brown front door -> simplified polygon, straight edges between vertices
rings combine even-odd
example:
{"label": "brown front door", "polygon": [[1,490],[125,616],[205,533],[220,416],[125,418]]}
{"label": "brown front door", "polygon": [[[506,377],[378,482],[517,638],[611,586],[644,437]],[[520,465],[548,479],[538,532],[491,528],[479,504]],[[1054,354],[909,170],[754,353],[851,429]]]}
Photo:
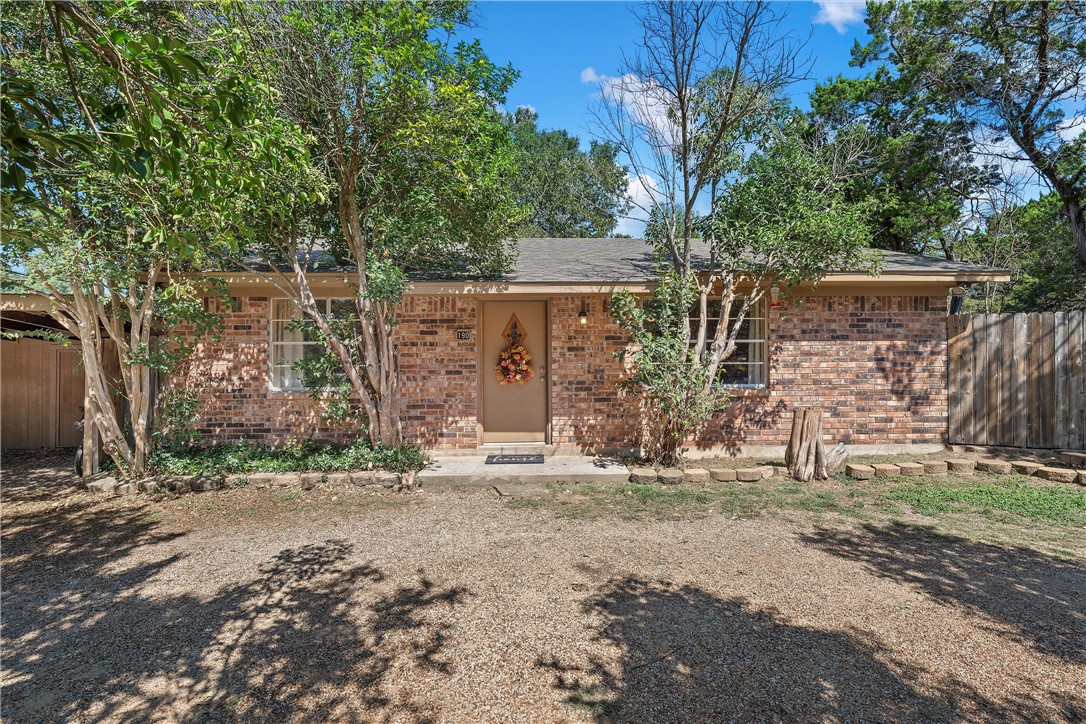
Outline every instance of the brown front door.
{"label": "brown front door", "polygon": [[[547,307],[545,301],[483,302],[480,369],[481,387],[481,409],[482,442],[489,443],[546,442],[549,422],[547,369],[549,340]],[[523,384],[502,384],[495,372],[502,351],[509,346],[509,336],[517,339],[531,356],[532,378]]]}

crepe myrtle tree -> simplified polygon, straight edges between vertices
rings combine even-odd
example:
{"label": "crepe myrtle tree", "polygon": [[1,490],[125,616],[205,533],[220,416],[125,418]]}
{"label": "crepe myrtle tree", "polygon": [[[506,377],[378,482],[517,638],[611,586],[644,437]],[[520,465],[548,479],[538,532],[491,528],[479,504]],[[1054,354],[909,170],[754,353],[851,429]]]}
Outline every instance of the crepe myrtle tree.
{"label": "crepe myrtle tree", "polygon": [[[21,273],[10,277],[14,290],[45,296],[57,321],[80,344],[87,389],[85,448],[92,451],[99,432],[106,452],[124,474],[145,474],[151,449],[152,374],[170,371],[186,350],[185,341],[165,331],[185,321],[200,334],[213,331],[218,319],[204,309],[203,296],[216,292],[212,281],[186,282],[176,272],[202,266],[212,245],[232,243],[230,231],[241,223],[237,198],[262,196],[264,176],[256,170],[305,160],[305,150],[292,143],[283,129],[258,115],[271,91],[249,72],[236,31],[217,32],[191,45],[189,22],[168,7],[127,3],[48,2],[13,6],[4,14],[4,71],[7,84],[3,99],[4,149],[3,266]],[[93,472],[96,456],[86,455],[83,472]]]}
{"label": "crepe myrtle tree", "polygon": [[[506,240],[521,215],[508,188],[514,169],[510,135],[493,108],[501,104],[516,74],[491,63],[477,43],[453,43],[456,28],[469,20],[469,7],[463,2],[377,3],[278,2],[238,7],[236,22],[244,27],[280,94],[279,111],[308,137],[314,171],[326,181],[328,202],[300,199],[288,212],[270,217],[263,235],[250,243],[242,264],[272,284],[298,307],[313,333],[326,345],[328,357],[301,365],[308,381],[319,388],[331,383],[339,390],[330,397],[343,401],[330,409],[334,416],[349,417],[355,405],[372,443],[393,446],[403,443],[397,353],[394,338],[397,307],[407,289],[409,272],[488,276],[506,269],[512,256]],[[332,270],[349,293],[352,307],[329,313],[319,301],[311,274]]]}
{"label": "crepe myrtle tree", "polygon": [[[674,463],[684,440],[726,397],[714,386],[719,365],[734,352],[737,331],[769,284],[828,266],[838,242],[820,248],[810,235],[820,212],[853,209],[842,202],[833,183],[822,183],[829,155],[842,156],[856,144],[844,144],[832,154],[823,153],[782,110],[786,88],[806,77],[809,64],[802,39],[788,32],[778,7],[765,2],[723,3],[683,3],[659,1],[641,5],[636,12],[642,32],[640,47],[626,57],[619,76],[601,78],[596,128],[618,149],[640,188],[632,201],[647,222],[646,235],[660,262],[660,284],[642,308],[631,295],[617,294],[613,307],[616,319],[630,336],[630,375],[625,383],[644,407],[643,444],[650,459]],[[802,198],[802,188],[787,185],[805,172],[820,182],[811,187],[813,207],[796,210],[777,204],[773,194]],[[770,244],[784,240],[807,251],[800,262],[773,251]],[[804,162],[794,173],[776,173],[778,157]],[[777,238],[767,226],[792,224],[791,233]],[[709,300],[718,295],[723,299],[718,311]],[[741,224],[753,235],[737,234]],[[851,245],[861,235],[846,235]],[[766,196],[750,191],[760,185]],[[709,207],[707,218],[696,209]],[[778,272],[771,263],[786,265]],[[740,284],[747,293],[740,301]]]}
{"label": "crepe myrtle tree", "polygon": [[[793,114],[765,135],[715,196],[713,210],[695,221],[704,253],[686,272],[664,262],[652,297],[642,302],[629,292],[616,293],[611,303],[614,316],[631,341],[626,353],[629,373],[621,384],[645,407],[642,444],[645,455],[653,462],[676,464],[686,440],[727,403],[728,393],[718,383],[719,366],[734,354],[740,330],[755,306],[774,286],[787,291],[801,284],[816,284],[829,270],[866,268],[878,272],[878,253],[870,251],[869,208],[849,201],[844,193],[855,154],[862,152],[862,140],[853,145],[841,137],[831,144],[799,114]],[[660,225],[649,223],[650,235]],[[843,153],[850,144],[855,151]]]}

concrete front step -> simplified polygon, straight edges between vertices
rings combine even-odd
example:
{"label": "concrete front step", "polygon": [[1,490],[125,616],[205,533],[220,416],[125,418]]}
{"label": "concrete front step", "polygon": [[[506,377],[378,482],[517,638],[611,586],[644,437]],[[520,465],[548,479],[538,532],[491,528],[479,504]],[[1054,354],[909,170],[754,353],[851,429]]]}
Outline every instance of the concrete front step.
{"label": "concrete front step", "polygon": [[619,484],[628,482],[630,474],[626,466],[616,460],[602,457],[571,457],[557,456],[547,457],[542,464],[485,464],[485,456],[465,457],[442,457],[434,458],[416,477],[416,482],[424,488],[445,487],[488,487],[515,484],[541,485],[549,483],[569,483],[588,482],[606,484]]}

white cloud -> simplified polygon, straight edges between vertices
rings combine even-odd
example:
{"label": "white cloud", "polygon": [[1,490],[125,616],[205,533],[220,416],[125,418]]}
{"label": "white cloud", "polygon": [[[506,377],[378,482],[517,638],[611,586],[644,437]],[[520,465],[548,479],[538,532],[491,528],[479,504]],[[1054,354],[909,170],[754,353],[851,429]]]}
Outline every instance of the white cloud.
{"label": "white cloud", "polygon": [[820,10],[814,19],[814,24],[829,24],[840,34],[845,34],[849,25],[863,21],[865,9],[865,3],[861,1],[839,0],[813,0]]}
{"label": "white cloud", "polygon": [[1073,140],[1086,131],[1086,116],[1080,115],[1075,115],[1065,120],[1060,128],[1057,132],[1061,139],[1065,141],[1069,141]]}
{"label": "white cloud", "polygon": [[659,191],[657,181],[648,175],[635,176],[629,173],[628,177],[627,196],[633,203],[628,216],[620,218],[616,227],[615,233],[639,237],[644,236],[645,222],[648,212],[658,200]]}
{"label": "white cloud", "polygon": [[646,127],[649,144],[655,146],[672,144],[676,134],[675,126],[668,117],[669,99],[663,87],[652,81],[648,81],[631,74],[627,74],[617,77],[597,73],[590,67],[582,70],[581,77],[583,83],[597,84],[604,100],[622,107],[628,118],[633,124]]}
{"label": "white cloud", "polygon": [[533,105],[529,104],[522,104],[517,106],[517,110],[526,109],[533,114],[537,114],[537,109]]}
{"label": "white cloud", "polygon": [[974,139],[976,150],[975,160],[978,165],[994,165],[998,167],[1001,175],[1008,179],[1019,179],[1035,172],[1034,168],[1016,143],[1008,136],[997,133],[988,128],[980,127],[974,133]]}

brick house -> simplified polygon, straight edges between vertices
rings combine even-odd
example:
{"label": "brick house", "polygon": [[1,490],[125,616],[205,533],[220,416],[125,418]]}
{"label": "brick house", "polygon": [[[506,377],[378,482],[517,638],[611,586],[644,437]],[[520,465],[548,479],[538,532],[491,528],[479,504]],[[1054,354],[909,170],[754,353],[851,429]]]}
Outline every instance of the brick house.
{"label": "brick house", "polygon": [[[613,289],[650,294],[655,270],[647,244],[632,239],[521,239],[516,267],[500,280],[416,281],[401,306],[396,334],[406,436],[426,449],[471,450],[488,443],[545,443],[560,450],[581,451],[631,448],[637,443],[636,414],[614,385],[623,373],[623,337],[606,308]],[[802,288],[775,304],[769,294],[744,327],[741,348],[722,370],[721,383],[731,387],[734,399],[691,444],[693,452],[759,453],[782,448],[794,406],[823,407],[827,438],[862,448],[941,447],[947,438],[946,323],[949,290],[965,284],[1010,279],[1004,270],[887,252],[880,277],[849,271],[831,273],[815,288]],[[201,344],[183,372],[170,383],[196,390],[202,403],[201,431],[208,441],[248,439],[277,444],[291,438],[343,439],[346,433],[322,422],[319,408],[302,388],[289,364],[305,353],[307,342],[284,328],[297,312],[257,275],[226,274],[237,309],[225,311],[225,331],[220,341]],[[536,378],[525,385],[500,385],[492,372],[514,318],[536,368]],[[349,294],[348,288],[334,272],[312,276],[329,306]]]}

